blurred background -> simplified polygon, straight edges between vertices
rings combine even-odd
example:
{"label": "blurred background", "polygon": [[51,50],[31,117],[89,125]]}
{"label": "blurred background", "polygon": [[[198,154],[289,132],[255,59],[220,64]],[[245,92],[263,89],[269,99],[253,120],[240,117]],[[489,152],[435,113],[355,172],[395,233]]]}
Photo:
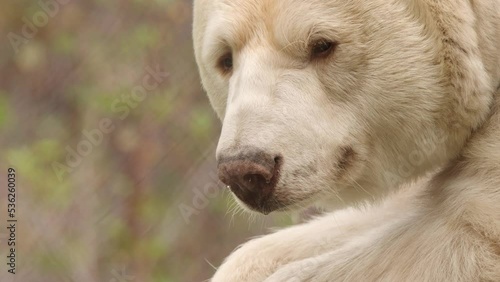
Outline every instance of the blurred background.
{"label": "blurred background", "polygon": [[[281,227],[292,223],[289,215],[251,216],[238,210],[229,194],[217,180],[214,152],[221,126],[202,90],[194,59],[191,38],[192,0],[9,0],[3,2],[0,13],[0,184],[0,281],[42,282],[47,281],[107,281],[111,282],[186,281],[203,281],[211,277],[216,266],[237,246],[251,237],[269,232],[269,227]],[[10,166],[15,168],[17,182],[16,275],[7,273],[7,170]]]}

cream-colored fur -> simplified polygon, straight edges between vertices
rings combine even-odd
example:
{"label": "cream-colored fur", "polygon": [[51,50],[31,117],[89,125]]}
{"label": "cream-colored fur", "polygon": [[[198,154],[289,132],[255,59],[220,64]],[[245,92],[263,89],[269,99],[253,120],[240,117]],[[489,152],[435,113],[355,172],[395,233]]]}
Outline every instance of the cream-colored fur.
{"label": "cream-colored fur", "polygon": [[[214,276],[213,281],[500,281],[500,0],[307,0],[196,0],[194,10],[194,33],[195,53],[203,83],[213,107],[224,123],[216,155],[247,146],[252,146],[283,157],[283,164],[275,191],[275,200],[283,210],[316,204],[345,210],[336,211],[301,225],[295,226],[249,241],[229,256]],[[338,43],[334,53],[325,58],[311,60],[311,44],[320,39]],[[232,55],[233,67],[228,71],[220,70],[220,59],[228,54]]]}

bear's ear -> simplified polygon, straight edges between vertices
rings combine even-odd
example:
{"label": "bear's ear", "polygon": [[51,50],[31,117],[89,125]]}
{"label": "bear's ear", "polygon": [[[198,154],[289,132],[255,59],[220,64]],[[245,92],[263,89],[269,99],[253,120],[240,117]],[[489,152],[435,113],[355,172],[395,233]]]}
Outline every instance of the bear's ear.
{"label": "bear's ear", "polygon": [[477,44],[473,44],[465,40],[460,44],[455,42],[444,33],[442,36],[442,42],[440,53],[440,58],[444,71],[445,79],[449,83],[451,92],[449,96],[451,100],[452,113],[455,114],[455,118],[450,119],[451,125],[455,127],[459,126],[463,128],[474,130],[478,128],[486,119],[490,111],[494,90],[491,86],[490,78],[482,61]]}
{"label": "bear's ear", "polygon": [[[438,30],[439,34],[438,57],[443,69],[444,79],[450,87],[450,100],[451,112],[453,116],[450,120],[451,126],[455,126],[459,125],[472,130],[478,128],[485,120],[489,113],[494,91],[491,86],[490,78],[482,61],[479,46],[479,37],[475,29],[475,18],[467,13],[458,13],[449,7],[449,3],[442,2],[434,4],[436,9],[431,9],[433,16],[438,23],[439,28]],[[467,9],[467,7],[456,7],[456,9]]]}

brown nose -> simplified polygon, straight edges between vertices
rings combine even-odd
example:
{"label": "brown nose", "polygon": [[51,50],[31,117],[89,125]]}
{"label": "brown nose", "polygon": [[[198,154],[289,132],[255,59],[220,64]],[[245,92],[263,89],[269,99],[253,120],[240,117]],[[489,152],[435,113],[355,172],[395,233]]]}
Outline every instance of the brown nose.
{"label": "brown nose", "polygon": [[279,176],[279,170],[281,163],[281,158],[256,149],[251,149],[231,156],[225,155],[220,155],[218,163],[218,172],[220,180],[229,187],[234,194],[241,200],[252,208],[258,211],[265,212],[266,202],[271,196],[277,183]]}

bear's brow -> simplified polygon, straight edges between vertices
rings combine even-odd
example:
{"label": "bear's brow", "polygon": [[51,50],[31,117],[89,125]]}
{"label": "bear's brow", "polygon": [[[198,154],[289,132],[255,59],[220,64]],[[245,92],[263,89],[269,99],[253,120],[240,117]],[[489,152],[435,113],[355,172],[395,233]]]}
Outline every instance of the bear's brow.
{"label": "bear's brow", "polygon": [[226,36],[223,40],[227,42],[237,51],[243,49],[249,42],[253,42],[265,40],[273,44],[275,40],[273,40],[274,26],[273,20],[276,16],[277,11],[277,7],[276,1],[261,0],[253,1],[233,1],[224,1],[221,7],[224,15],[229,15],[228,17],[221,26]]}

